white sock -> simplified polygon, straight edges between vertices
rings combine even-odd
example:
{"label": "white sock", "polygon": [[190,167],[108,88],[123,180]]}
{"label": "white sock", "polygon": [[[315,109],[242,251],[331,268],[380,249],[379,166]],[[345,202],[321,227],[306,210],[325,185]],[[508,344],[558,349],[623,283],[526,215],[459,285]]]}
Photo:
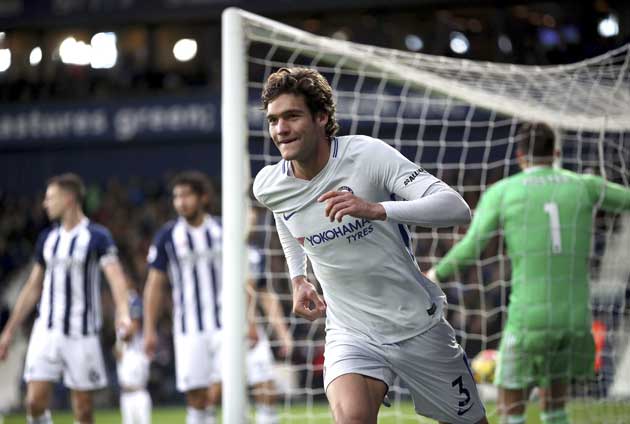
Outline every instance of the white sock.
{"label": "white sock", "polygon": [[45,410],[43,414],[37,417],[32,417],[31,415],[27,415],[27,423],[30,424],[51,424],[53,423],[51,415],[50,410]]}
{"label": "white sock", "polygon": [[256,424],[279,424],[279,419],[276,407],[274,406],[263,404],[256,404],[256,416],[255,420]]}
{"label": "white sock", "polygon": [[188,406],[186,412],[187,410],[186,417],[186,424],[206,424],[206,411],[203,409],[198,409]]}

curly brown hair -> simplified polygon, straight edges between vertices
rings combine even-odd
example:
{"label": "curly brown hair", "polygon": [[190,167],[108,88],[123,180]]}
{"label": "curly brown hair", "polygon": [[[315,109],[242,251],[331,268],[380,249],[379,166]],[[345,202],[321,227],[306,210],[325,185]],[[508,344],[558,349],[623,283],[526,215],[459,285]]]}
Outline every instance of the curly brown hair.
{"label": "curly brown hair", "polygon": [[316,70],[302,67],[296,67],[292,68],[281,68],[269,76],[263,88],[261,99],[263,104],[263,109],[266,110],[269,104],[279,96],[283,94],[291,94],[303,96],[307,106],[312,115],[322,112],[328,115],[328,121],[325,128],[326,135],[329,139],[333,137],[339,129],[339,125],[335,119],[336,107],[333,97],[333,92],[331,87],[327,80]]}

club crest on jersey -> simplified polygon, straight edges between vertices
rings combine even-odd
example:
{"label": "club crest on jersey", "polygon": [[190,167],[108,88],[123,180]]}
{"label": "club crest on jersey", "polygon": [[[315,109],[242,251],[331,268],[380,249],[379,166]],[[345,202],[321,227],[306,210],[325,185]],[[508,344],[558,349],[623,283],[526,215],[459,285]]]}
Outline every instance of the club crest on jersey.
{"label": "club crest on jersey", "polygon": [[352,194],[354,194],[354,192],[350,187],[346,186],[342,186],[338,188],[337,191],[342,192],[348,192]]}

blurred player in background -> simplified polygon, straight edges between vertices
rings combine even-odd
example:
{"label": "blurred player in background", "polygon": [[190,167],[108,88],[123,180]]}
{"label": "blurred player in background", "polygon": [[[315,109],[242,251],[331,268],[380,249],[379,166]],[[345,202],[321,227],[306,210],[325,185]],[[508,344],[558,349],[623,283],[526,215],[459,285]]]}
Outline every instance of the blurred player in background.
{"label": "blurred player in background", "polygon": [[146,389],[149,377],[149,361],[144,351],[142,329],[142,300],[135,290],[129,290],[129,305],[131,321],[130,333],[132,337],[127,341],[118,336],[115,348],[115,354],[117,361],[117,373],[120,390],[120,406],[123,424],[150,424],[152,407],[151,397]]}
{"label": "blurred player in background", "polygon": [[38,424],[52,423],[49,407],[54,383],[63,375],[64,383],[70,390],[75,421],[79,423],[93,423],[92,391],[106,386],[107,380],[99,338],[101,323],[100,290],[100,270],[102,269],[110,285],[116,307],[116,329],[122,335],[128,334],[130,324],[125,279],[110,232],[105,228],[90,221],[83,213],[82,205],[85,195],[84,184],[78,176],[68,173],[51,178],[48,182],[43,205],[50,220],[58,221],[41,233],[36,244],[35,263],[28,279],[19,296],[10,318],[0,338],[0,359],[4,359],[17,328],[39,301],[38,314],[32,330],[25,365],[24,377],[27,384],[27,423]]}
{"label": "blurred player in background", "polygon": [[607,211],[617,212],[630,210],[630,190],[596,176],[578,174],[552,167],[555,155],[555,137],[552,129],[543,123],[523,124],[518,137],[517,156],[522,172],[496,183],[484,193],[475,212],[475,217],[466,235],[427,275],[435,281],[444,281],[459,269],[472,264],[481,255],[487,242],[502,227],[512,267],[512,280],[507,322],[503,332],[495,381],[499,388],[499,405],[503,422],[513,424],[525,423],[525,408],[531,388],[539,386],[543,423],[569,423],[565,408],[568,384],[571,379],[591,376],[593,372],[594,352],[589,303],[589,257],[595,204]]}
{"label": "blurred player in background", "polygon": [[[216,407],[220,401],[221,357],[221,242],[222,231],[219,223],[206,212],[212,196],[209,180],[201,172],[189,171],[177,175],[173,182],[173,205],[179,217],[174,221],[167,223],[158,233],[150,250],[148,260],[150,269],[145,290],[145,350],[150,357],[154,354],[157,337],[155,329],[162,288],[168,279],[173,288],[173,315],[177,386],[178,390],[186,392],[188,406],[187,413],[187,424],[215,422]],[[256,422],[260,424],[277,423],[278,419],[275,407],[275,389],[273,385],[273,360],[266,334],[250,325],[249,333],[252,346],[247,356],[248,382],[253,387],[257,406]],[[264,298],[261,303],[264,308],[270,307],[271,321],[280,338],[286,339],[288,334],[284,320],[277,317],[280,306],[270,298]],[[250,296],[253,287],[250,281]]]}
{"label": "blurred player in background", "polygon": [[[485,413],[463,350],[456,341],[454,331],[443,316],[445,294],[420,272],[409,244],[410,237],[406,224],[440,227],[469,223],[470,210],[459,194],[380,140],[364,136],[336,137],[335,106],[330,85],[318,71],[304,68],[283,68],[269,76],[263,89],[262,99],[268,122],[270,134],[282,157],[279,163],[266,167],[255,177],[254,190],[255,197],[274,213],[278,233],[288,265],[293,287],[293,312],[312,321],[326,314],[326,338],[324,372],[325,389],[336,423],[376,424],[379,407],[397,375],[410,390],[417,413],[448,423],[485,423]],[[305,274],[307,255],[325,296],[323,300]]]}

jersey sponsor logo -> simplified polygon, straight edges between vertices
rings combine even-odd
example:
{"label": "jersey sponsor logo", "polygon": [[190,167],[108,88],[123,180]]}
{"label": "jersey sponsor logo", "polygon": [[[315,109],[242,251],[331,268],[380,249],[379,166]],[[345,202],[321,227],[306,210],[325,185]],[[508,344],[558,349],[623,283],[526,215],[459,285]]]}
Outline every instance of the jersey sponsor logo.
{"label": "jersey sponsor logo", "polygon": [[412,182],[421,174],[425,172],[423,168],[420,167],[415,171],[408,177],[403,181],[404,186],[406,186]]}
{"label": "jersey sponsor logo", "polygon": [[296,214],[296,212],[294,212],[287,214],[288,213],[283,213],[283,217],[285,221],[288,221],[292,216]]}
{"label": "jersey sponsor logo", "polygon": [[338,192],[348,192],[352,194],[354,194],[354,191],[348,186],[342,186],[337,189]]}
{"label": "jersey sponsor logo", "polygon": [[357,219],[353,222],[351,222],[308,236],[304,237],[301,243],[303,245],[305,239],[311,247],[316,247],[337,239],[344,238],[348,241],[349,244],[366,237],[374,231],[374,229],[370,221],[366,219]]}

